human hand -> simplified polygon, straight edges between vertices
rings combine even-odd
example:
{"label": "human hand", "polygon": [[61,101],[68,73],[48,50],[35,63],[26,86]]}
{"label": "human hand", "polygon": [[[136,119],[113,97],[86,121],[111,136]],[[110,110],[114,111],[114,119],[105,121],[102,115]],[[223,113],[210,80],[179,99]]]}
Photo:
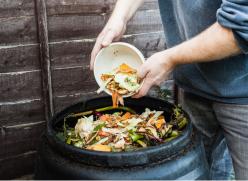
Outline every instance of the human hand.
{"label": "human hand", "polygon": [[159,85],[168,78],[169,74],[172,72],[175,66],[174,63],[167,52],[168,51],[164,51],[156,53],[146,60],[146,61],[141,67],[138,71],[138,75],[142,80],[143,78],[144,82],[138,93],[133,96],[133,98],[139,98],[145,96],[148,92],[150,88],[154,85]]}
{"label": "human hand", "polygon": [[94,62],[97,54],[102,48],[107,46],[113,41],[117,41],[122,37],[126,30],[126,23],[124,20],[124,19],[116,17],[114,17],[114,16],[110,18],[108,22],[105,26],[101,33],[99,34],[97,38],[93,49],[91,53],[91,56],[90,69],[93,70]]}

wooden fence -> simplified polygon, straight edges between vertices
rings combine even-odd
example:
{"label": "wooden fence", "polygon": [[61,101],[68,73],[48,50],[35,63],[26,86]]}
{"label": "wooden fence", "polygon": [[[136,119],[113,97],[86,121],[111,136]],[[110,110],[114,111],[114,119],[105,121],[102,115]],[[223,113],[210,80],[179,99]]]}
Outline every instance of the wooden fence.
{"label": "wooden fence", "polygon": [[[95,96],[95,91],[97,87],[96,83],[89,68],[89,57],[96,37],[108,19],[115,2],[115,0],[0,0],[0,117],[0,179],[9,179],[32,173],[34,168],[34,161],[36,153],[36,148],[46,124],[46,120],[54,114],[70,104],[82,100],[86,97]],[[146,57],[157,51],[164,49],[164,43],[162,27],[159,14],[157,2],[154,0],[147,0],[128,25],[127,31],[122,40],[133,44],[141,50]]]}

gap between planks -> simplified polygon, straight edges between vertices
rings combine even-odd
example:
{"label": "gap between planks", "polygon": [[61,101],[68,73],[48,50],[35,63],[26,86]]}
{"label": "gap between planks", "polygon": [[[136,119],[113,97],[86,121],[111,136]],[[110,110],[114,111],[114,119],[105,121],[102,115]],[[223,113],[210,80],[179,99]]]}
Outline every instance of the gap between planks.
{"label": "gap between planks", "polygon": [[3,126],[4,129],[14,129],[18,128],[18,129],[22,128],[26,128],[34,126],[39,125],[46,123],[46,121],[38,121],[40,122],[31,123],[27,123],[15,125],[9,126]]}
{"label": "gap between planks", "polygon": [[80,93],[69,94],[61,95],[55,95],[54,98],[59,98],[74,97],[83,96],[94,95],[98,96],[99,94],[96,93],[96,91],[89,91],[91,92],[82,93],[78,92]]}
{"label": "gap between planks", "polygon": [[24,100],[17,101],[5,102],[0,102],[0,106],[13,105],[21,104],[25,104],[37,101],[41,101],[41,99],[26,99]]}
{"label": "gap between planks", "polygon": [[[67,43],[88,43],[95,42],[96,38],[86,38],[82,39],[77,39],[67,40],[57,41],[53,41],[48,43],[49,45],[53,45]],[[22,47],[35,46],[39,46],[38,42],[33,44],[21,44],[5,45],[0,45],[0,50],[4,49],[8,49]],[[129,38],[135,36],[142,36],[150,34],[160,34],[164,32],[162,31],[154,31],[156,32],[140,33],[126,34],[122,37],[125,39],[125,38]]]}

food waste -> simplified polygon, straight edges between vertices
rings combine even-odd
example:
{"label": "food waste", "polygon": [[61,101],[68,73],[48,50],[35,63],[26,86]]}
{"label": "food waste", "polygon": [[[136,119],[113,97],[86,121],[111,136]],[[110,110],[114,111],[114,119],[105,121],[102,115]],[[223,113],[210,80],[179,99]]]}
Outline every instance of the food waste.
{"label": "food waste", "polygon": [[124,63],[112,71],[101,75],[101,79],[104,83],[103,84],[97,91],[98,94],[104,90],[104,89],[108,89],[111,92],[112,96],[113,107],[118,107],[119,103],[124,106],[124,103],[123,96],[126,95],[137,93],[137,92],[140,87],[140,81],[137,74],[137,70]]}
{"label": "food waste", "polygon": [[[126,107],[120,107],[116,108],[112,106],[98,109],[70,115],[64,118],[63,132],[60,132],[56,135],[67,144],[83,149],[98,151],[111,152],[132,151],[164,143],[172,140],[178,137],[186,126],[188,121],[180,107],[175,107],[172,114],[168,120],[166,120],[164,111],[149,110],[147,107],[144,112],[140,114],[138,114],[130,108]],[[74,127],[69,127],[67,123],[70,121],[69,118],[73,118],[77,120],[77,122]]]}

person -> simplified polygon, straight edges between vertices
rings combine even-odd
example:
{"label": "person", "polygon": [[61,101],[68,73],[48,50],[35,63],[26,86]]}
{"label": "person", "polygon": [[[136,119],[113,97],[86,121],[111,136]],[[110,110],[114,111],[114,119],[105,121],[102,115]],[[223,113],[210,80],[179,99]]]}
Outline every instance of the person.
{"label": "person", "polygon": [[[248,179],[248,54],[248,0],[159,0],[159,7],[164,28],[165,40],[168,49],[156,53],[151,56],[147,60],[138,71],[138,75],[145,80],[141,89],[133,98],[139,98],[146,95],[150,88],[154,85],[158,85],[167,79],[169,74],[172,73],[176,84],[183,89],[184,93],[182,104],[184,109],[189,113],[195,126],[202,133],[208,160],[210,164],[210,179],[229,179],[231,168],[231,162],[228,158],[227,145],[232,159],[236,179]],[[131,18],[139,7],[144,2],[141,0],[118,0],[111,16],[109,20],[97,39],[91,55],[91,69],[97,53],[103,47],[107,46],[113,41],[119,40],[125,32],[127,23]]]}

